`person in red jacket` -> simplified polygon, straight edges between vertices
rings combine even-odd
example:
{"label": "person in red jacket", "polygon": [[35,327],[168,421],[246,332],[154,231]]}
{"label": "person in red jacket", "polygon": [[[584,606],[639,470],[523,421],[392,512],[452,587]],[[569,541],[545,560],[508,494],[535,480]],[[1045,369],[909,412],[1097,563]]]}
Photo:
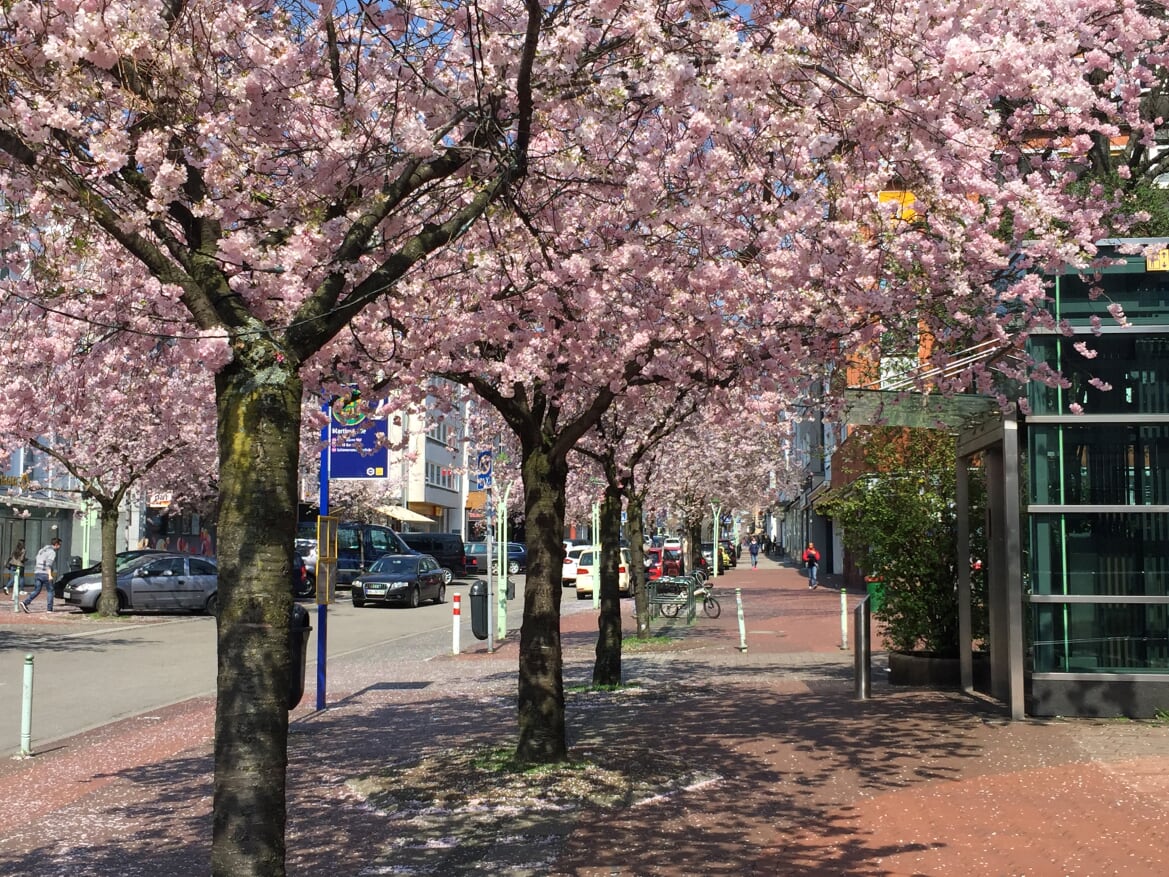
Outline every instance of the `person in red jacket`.
{"label": "person in red jacket", "polygon": [[816,549],[813,542],[809,541],[802,557],[807,567],[809,579],[809,589],[816,589],[818,586],[818,565],[820,558],[820,554]]}

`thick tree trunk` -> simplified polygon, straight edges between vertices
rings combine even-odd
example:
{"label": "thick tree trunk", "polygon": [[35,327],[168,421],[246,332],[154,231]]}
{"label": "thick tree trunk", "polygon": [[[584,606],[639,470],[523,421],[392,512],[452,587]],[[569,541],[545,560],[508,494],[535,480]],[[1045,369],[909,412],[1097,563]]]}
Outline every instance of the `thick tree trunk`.
{"label": "thick tree trunk", "polygon": [[643,523],[644,507],[641,496],[630,493],[627,506],[629,525],[629,536],[631,545],[632,567],[630,574],[631,587],[633,594],[636,618],[637,634],[639,638],[649,637],[649,610],[644,548],[644,528]]}
{"label": "thick tree trunk", "polygon": [[118,608],[118,601],[116,585],[117,571],[117,536],[119,513],[116,501],[108,503],[102,503],[99,514],[101,542],[102,582],[101,593],[98,600],[97,609],[99,615],[108,616],[116,615]]}
{"label": "thick tree trunk", "polygon": [[543,446],[524,446],[521,472],[524,481],[528,564],[520,645],[518,696],[518,740],[515,758],[522,763],[535,764],[555,763],[566,760],[565,711],[560,626],[561,576],[564,552],[562,545],[568,465],[564,459],[557,459]]}
{"label": "thick tree trunk", "polygon": [[618,567],[620,560],[620,526],[621,496],[617,487],[609,486],[605,491],[600,513],[601,556],[600,561],[600,599],[599,632],[592,683],[596,686],[619,686],[622,681],[622,638],[620,593],[618,587]]}
{"label": "thick tree trunk", "polygon": [[297,510],[296,475],[298,467],[301,380],[275,357],[260,361],[263,350],[249,349],[217,377],[220,506],[218,522],[218,663],[213,820],[212,873],[217,877],[282,877],[285,867],[285,813],[291,606],[289,571]]}

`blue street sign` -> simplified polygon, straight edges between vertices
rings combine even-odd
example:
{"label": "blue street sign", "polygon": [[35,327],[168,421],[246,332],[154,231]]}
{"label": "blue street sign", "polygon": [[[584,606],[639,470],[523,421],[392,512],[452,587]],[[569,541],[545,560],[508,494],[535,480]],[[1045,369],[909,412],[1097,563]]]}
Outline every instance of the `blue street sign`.
{"label": "blue street sign", "polygon": [[360,407],[355,399],[331,405],[327,439],[328,459],[328,477],[338,479],[385,478],[388,470],[388,449],[380,444],[380,436],[387,434],[388,422],[386,417],[369,414]]}
{"label": "blue street sign", "polygon": [[477,489],[481,490],[485,490],[491,487],[493,483],[492,460],[492,453],[489,449],[478,452],[477,463]]}

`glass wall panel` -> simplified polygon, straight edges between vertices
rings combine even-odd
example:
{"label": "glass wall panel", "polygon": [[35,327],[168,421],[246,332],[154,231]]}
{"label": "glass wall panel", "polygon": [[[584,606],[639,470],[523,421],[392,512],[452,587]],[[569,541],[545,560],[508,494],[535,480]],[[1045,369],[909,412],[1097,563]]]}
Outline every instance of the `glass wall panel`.
{"label": "glass wall panel", "polygon": [[[1060,317],[1074,324],[1087,324],[1092,316],[1098,316],[1105,325],[1114,321],[1107,309],[1111,302],[1119,302],[1128,317],[1136,322],[1169,322],[1169,273],[1161,272],[1146,273],[1142,271],[1131,273],[1106,273],[1100,280],[1082,279],[1074,275],[1059,276],[1058,300]],[[1102,284],[1106,295],[1091,299],[1091,288]]]}
{"label": "glass wall panel", "polygon": [[1030,542],[1028,575],[1032,594],[1047,594],[1140,596],[1169,594],[1169,514],[1117,514],[1045,513],[1029,515]]}
{"label": "glass wall panel", "polygon": [[1101,424],[1078,426],[1067,424],[1036,424],[1028,429],[1028,451],[1030,482],[1030,502],[1040,504],[1075,505],[1128,505],[1169,504],[1169,425],[1146,426]]}
{"label": "glass wall panel", "polygon": [[[1072,403],[1080,405],[1084,414],[1114,414],[1169,413],[1169,335],[1125,334],[1083,335],[1071,338],[1050,336],[1034,337],[1028,344],[1033,356],[1061,373],[1070,383],[1070,388],[1049,387],[1033,381],[1028,386],[1028,401],[1034,414],[1068,414]],[[1083,343],[1087,356],[1076,349],[1077,343]]]}
{"label": "glass wall panel", "polygon": [[1031,606],[1033,622],[1033,671],[1038,672],[1169,672],[1169,604],[1035,604]]}

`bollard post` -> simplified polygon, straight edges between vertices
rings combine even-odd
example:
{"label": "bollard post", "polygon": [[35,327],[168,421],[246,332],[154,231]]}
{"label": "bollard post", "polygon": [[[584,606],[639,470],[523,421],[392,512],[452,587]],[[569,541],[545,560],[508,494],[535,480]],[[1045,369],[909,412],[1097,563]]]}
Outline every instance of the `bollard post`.
{"label": "bollard post", "polygon": [[841,588],[841,651],[849,651],[849,599],[844,592],[844,588]]}
{"label": "bollard post", "polygon": [[736,588],[735,591],[738,623],[740,635],[740,643],[739,650],[744,653],[747,651],[747,646],[744,614],[741,591],[741,588]]}
{"label": "bollard post", "polygon": [[854,625],[856,633],[854,638],[855,642],[854,663],[855,671],[854,682],[856,699],[865,700],[871,698],[871,665],[870,596],[864,596],[855,610]]}
{"label": "bollard post", "polygon": [[457,656],[460,652],[460,632],[461,594],[455,593],[452,598],[453,606],[452,654]]}
{"label": "bollard post", "polygon": [[26,654],[24,662],[22,709],[20,753],[21,757],[31,757],[31,734],[34,655]]}

